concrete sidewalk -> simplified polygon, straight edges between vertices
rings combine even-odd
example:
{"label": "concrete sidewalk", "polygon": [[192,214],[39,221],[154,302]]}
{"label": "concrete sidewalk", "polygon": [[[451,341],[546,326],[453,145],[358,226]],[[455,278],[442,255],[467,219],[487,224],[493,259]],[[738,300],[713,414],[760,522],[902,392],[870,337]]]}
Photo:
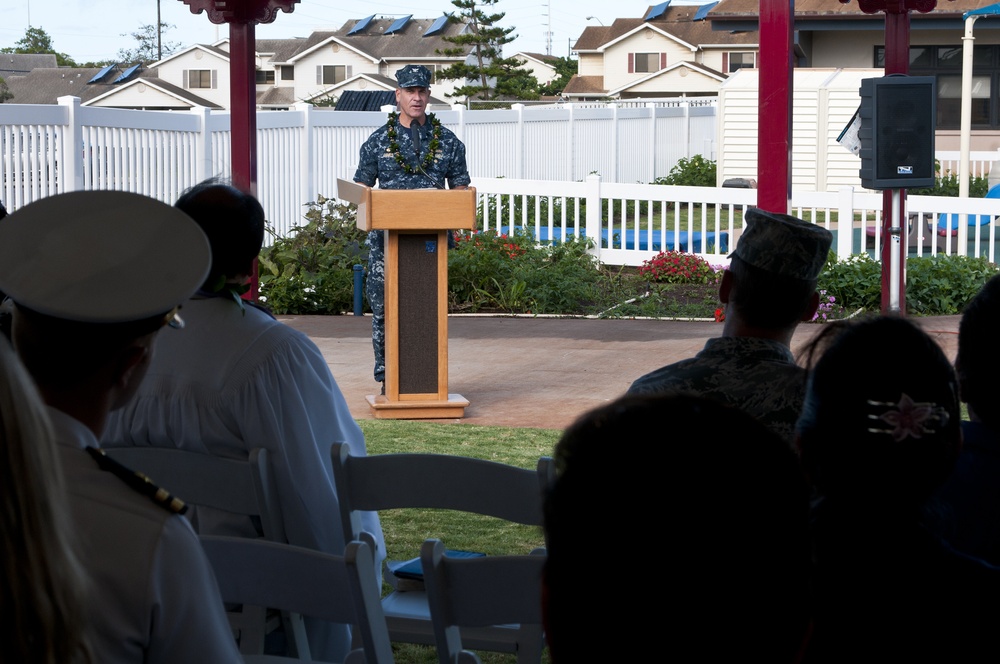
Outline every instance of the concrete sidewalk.
{"label": "concrete sidewalk", "polygon": [[[461,395],[470,402],[463,419],[430,420],[472,424],[563,429],[585,412],[622,395],[635,378],[661,366],[692,356],[702,349],[706,339],[721,334],[723,324],[714,322],[511,317],[449,316],[449,392]],[[370,337],[371,317],[339,316],[280,316],[282,321],[308,335],[320,348],[349,404],[354,418],[372,419],[366,396],[377,393],[380,386],[372,378],[373,356]],[[957,343],[958,316],[913,319],[936,338],[950,359],[954,359]],[[803,323],[792,341],[796,354],[822,326]]]}

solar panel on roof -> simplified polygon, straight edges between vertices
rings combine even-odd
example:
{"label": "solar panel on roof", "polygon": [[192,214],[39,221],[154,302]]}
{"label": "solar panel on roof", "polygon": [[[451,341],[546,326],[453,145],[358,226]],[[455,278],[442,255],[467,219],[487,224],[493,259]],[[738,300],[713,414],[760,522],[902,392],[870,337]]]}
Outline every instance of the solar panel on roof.
{"label": "solar panel on roof", "polygon": [[428,30],[424,33],[424,37],[430,36],[441,32],[447,23],[449,18],[449,14],[444,14],[444,15],[435,20]]}
{"label": "solar panel on roof", "polygon": [[404,17],[400,18],[393,22],[385,32],[386,35],[393,34],[400,31],[405,27],[412,17],[412,14]]}
{"label": "solar panel on roof", "polygon": [[103,68],[97,73],[88,81],[88,85],[99,82],[102,79],[113,69],[118,65],[116,64],[111,64]]}
{"label": "solar panel on roof", "polygon": [[366,18],[359,20],[351,30],[346,34],[349,36],[365,30],[375,18],[374,14]]}
{"label": "solar panel on roof", "polygon": [[115,79],[114,79],[113,83],[120,83],[125,81],[143,65],[139,64],[136,64],[131,66],[124,71]]}
{"label": "solar panel on roof", "polygon": [[695,15],[692,20],[694,21],[705,20],[708,14],[713,8],[720,3],[716,1],[701,6],[697,11]]}
{"label": "solar panel on roof", "polygon": [[650,10],[644,18],[644,21],[652,20],[661,17],[666,11],[670,3],[670,0],[666,1],[654,6]]}

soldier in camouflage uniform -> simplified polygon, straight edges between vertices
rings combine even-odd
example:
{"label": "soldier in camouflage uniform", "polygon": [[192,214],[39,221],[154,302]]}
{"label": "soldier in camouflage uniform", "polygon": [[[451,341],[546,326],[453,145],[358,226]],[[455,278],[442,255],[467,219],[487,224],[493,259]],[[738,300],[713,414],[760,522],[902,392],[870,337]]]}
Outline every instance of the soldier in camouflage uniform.
{"label": "soldier in camouflage uniform", "polygon": [[[463,143],[431,114],[425,113],[430,93],[431,70],[421,65],[409,65],[395,72],[398,86],[395,94],[399,112],[391,114],[387,123],[371,134],[360,150],[360,158],[354,181],[373,187],[377,183],[381,189],[410,189],[437,188],[466,189],[470,182]],[[375,357],[374,379],[384,385],[385,375],[384,262],[384,231],[372,230],[367,238],[370,248],[366,286],[366,294],[373,312],[372,338]]]}
{"label": "soldier in camouflage uniform", "polygon": [[826,261],[833,236],[823,228],[792,217],[752,208],[746,213],[746,227],[720,284],[720,299],[725,305],[725,324],[722,337],[708,340],[703,350],[693,358],[660,368],[635,380],[628,393],[686,392],[709,397],[739,408],[755,416],[788,441],[792,441],[796,422],[804,399],[806,371],[797,365],[790,349],[792,335],[799,321],[811,320],[818,307],[817,279]]}

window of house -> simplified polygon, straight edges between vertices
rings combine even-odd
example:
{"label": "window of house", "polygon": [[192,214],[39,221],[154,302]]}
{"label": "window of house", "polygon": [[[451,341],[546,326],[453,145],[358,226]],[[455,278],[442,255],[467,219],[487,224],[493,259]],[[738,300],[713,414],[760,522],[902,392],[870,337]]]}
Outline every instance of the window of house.
{"label": "window of house", "polygon": [[633,71],[637,73],[651,73],[661,70],[660,62],[661,58],[661,53],[632,53],[634,61]]}
{"label": "window of house", "polygon": [[215,88],[215,70],[188,70],[188,88],[199,88],[206,89]]}
{"label": "window of house", "polygon": [[755,52],[730,52],[728,55],[728,62],[727,73],[731,73],[743,68],[755,68]]}
{"label": "window of house", "polygon": [[320,67],[320,80],[317,82],[327,85],[333,85],[344,81],[347,77],[347,67],[344,65],[325,65]]}
{"label": "window of house", "polygon": [[[936,125],[938,129],[959,129],[961,125],[961,103],[963,50],[960,46],[951,45],[947,46],[914,46],[909,49],[909,74],[915,76],[933,76],[936,80],[937,95],[936,108]],[[971,123],[974,128],[1000,129],[1000,103],[999,98],[1000,86],[1000,45],[976,45],[973,50],[972,107]],[[876,67],[885,67],[885,46],[877,46],[875,50],[873,61]]]}
{"label": "window of house", "polygon": [[256,84],[275,84],[275,70],[256,70]]}
{"label": "window of house", "polygon": [[294,72],[294,66],[288,65],[283,65],[278,67],[281,74],[281,80],[286,81],[290,81],[295,79]]}

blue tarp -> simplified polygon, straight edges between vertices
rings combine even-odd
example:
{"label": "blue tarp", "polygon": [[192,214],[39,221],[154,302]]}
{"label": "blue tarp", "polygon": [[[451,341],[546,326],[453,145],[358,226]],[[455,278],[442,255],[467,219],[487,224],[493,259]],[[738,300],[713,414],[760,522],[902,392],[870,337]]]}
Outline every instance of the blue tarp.
{"label": "blue tarp", "polygon": [[[654,251],[673,250],[688,251],[696,253],[709,253],[701,248],[703,237],[709,249],[716,247],[718,237],[718,248],[714,253],[728,253],[728,232],[712,233],[707,233],[682,231],[678,233],[667,231],[665,236],[666,244],[664,245],[660,230],[653,230],[652,235],[652,246],[650,246],[650,233],[643,229],[638,234],[639,250],[650,250]],[[636,250],[636,234],[633,228],[625,231],[624,247],[622,241],[622,233],[617,229],[614,234],[614,242],[608,247],[608,229],[602,228],[602,248]],[[548,226],[538,228],[537,241],[547,243],[550,239]],[[562,229],[557,227],[552,229],[552,240],[558,241],[562,240]],[[567,229],[567,237],[577,237],[577,229]],[[509,233],[509,226],[502,226],[498,232],[502,234]],[[585,229],[580,229],[579,236],[586,237]],[[515,226],[515,230],[521,230],[520,226]],[[528,232],[532,232],[534,228],[529,228]],[[693,244],[693,248],[688,247]]]}

